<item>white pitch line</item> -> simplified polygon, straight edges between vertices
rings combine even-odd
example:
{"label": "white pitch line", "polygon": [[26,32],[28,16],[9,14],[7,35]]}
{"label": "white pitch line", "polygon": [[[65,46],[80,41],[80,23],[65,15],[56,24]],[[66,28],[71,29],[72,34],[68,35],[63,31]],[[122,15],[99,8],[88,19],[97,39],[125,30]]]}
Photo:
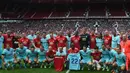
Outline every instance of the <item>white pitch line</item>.
{"label": "white pitch line", "polygon": [[67,70],[66,73],[69,73],[70,71],[71,70]]}

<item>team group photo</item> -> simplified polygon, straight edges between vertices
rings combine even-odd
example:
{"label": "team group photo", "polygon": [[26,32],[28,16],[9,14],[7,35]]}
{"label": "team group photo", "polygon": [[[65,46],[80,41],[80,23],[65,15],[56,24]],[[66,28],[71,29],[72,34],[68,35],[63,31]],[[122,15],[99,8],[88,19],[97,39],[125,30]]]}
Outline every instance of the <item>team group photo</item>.
{"label": "team group photo", "polygon": [[0,73],[130,73],[130,0],[1,0],[0,3]]}

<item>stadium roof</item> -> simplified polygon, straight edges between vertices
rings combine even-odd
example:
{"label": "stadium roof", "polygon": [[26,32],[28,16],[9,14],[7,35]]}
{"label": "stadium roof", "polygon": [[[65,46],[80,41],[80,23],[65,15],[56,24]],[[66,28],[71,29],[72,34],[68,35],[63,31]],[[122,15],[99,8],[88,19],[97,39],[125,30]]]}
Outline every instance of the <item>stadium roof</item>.
{"label": "stadium roof", "polygon": [[76,4],[74,3],[78,4],[82,4],[93,3],[119,3],[130,2],[130,0],[3,0],[3,2],[18,2],[22,3],[20,2],[27,3],[42,3],[46,4],[50,3],[55,4],[63,4],[65,3],[70,4],[74,4],[72,3]]}

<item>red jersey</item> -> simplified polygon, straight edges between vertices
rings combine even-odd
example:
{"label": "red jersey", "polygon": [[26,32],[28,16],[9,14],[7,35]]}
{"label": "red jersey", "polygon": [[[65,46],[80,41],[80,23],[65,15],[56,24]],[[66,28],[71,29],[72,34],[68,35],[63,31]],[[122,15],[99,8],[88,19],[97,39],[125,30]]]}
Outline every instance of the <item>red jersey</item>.
{"label": "red jersey", "polygon": [[107,45],[111,46],[112,37],[110,36],[104,36],[104,46],[108,46]]}
{"label": "red jersey", "polygon": [[79,49],[78,48],[74,48],[74,51],[71,47],[68,51],[68,54],[73,53],[78,53],[79,51]]}
{"label": "red jersey", "polygon": [[127,53],[126,56],[126,70],[128,71],[129,70],[130,60],[130,53]]}
{"label": "red jersey", "polygon": [[36,47],[39,48],[41,47],[41,38],[35,38],[33,41]]}
{"label": "red jersey", "polygon": [[91,38],[90,43],[90,49],[94,49],[96,46],[96,36],[95,35],[91,35],[90,40]]}
{"label": "red jersey", "polygon": [[57,52],[53,50],[51,51],[47,51],[46,56],[50,58],[54,58],[54,56],[56,53]]}
{"label": "red jersey", "polygon": [[19,42],[22,42],[24,46],[25,46],[29,48],[30,44],[30,40],[29,39],[25,37],[26,38],[21,38],[20,37]]}
{"label": "red jersey", "polygon": [[57,51],[57,45],[56,47],[57,43],[56,45],[56,39],[52,38],[51,37],[48,41],[49,47],[50,45],[53,49],[53,50]]}
{"label": "red jersey", "polygon": [[128,40],[125,42],[121,41],[120,43],[122,52],[125,52],[125,54],[130,53],[130,40]]}
{"label": "red jersey", "polygon": [[56,38],[57,42],[57,46],[60,47],[66,47],[66,43],[67,41],[66,37],[62,36],[57,36]]}
{"label": "red jersey", "polygon": [[65,61],[63,57],[55,57],[54,60],[54,67],[56,71],[62,71],[64,68],[64,61]]}
{"label": "red jersey", "polygon": [[13,35],[4,34],[3,37],[4,35],[4,48],[6,48],[6,44],[9,44],[11,48],[12,46],[13,48]]}
{"label": "red jersey", "polygon": [[99,52],[96,52],[92,53],[92,55],[93,59],[99,61],[101,57],[101,52],[97,51]]}
{"label": "red jersey", "polygon": [[71,39],[71,41],[74,45],[74,47],[78,48],[80,51],[80,36],[73,36]]}

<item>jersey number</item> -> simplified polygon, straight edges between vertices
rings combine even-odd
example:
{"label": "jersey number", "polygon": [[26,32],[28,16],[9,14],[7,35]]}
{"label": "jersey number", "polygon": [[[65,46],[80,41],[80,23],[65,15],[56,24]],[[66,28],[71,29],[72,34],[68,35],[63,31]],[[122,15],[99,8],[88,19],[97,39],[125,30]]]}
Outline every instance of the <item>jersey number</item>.
{"label": "jersey number", "polygon": [[73,57],[71,63],[74,64],[78,64],[78,59],[75,59]]}

